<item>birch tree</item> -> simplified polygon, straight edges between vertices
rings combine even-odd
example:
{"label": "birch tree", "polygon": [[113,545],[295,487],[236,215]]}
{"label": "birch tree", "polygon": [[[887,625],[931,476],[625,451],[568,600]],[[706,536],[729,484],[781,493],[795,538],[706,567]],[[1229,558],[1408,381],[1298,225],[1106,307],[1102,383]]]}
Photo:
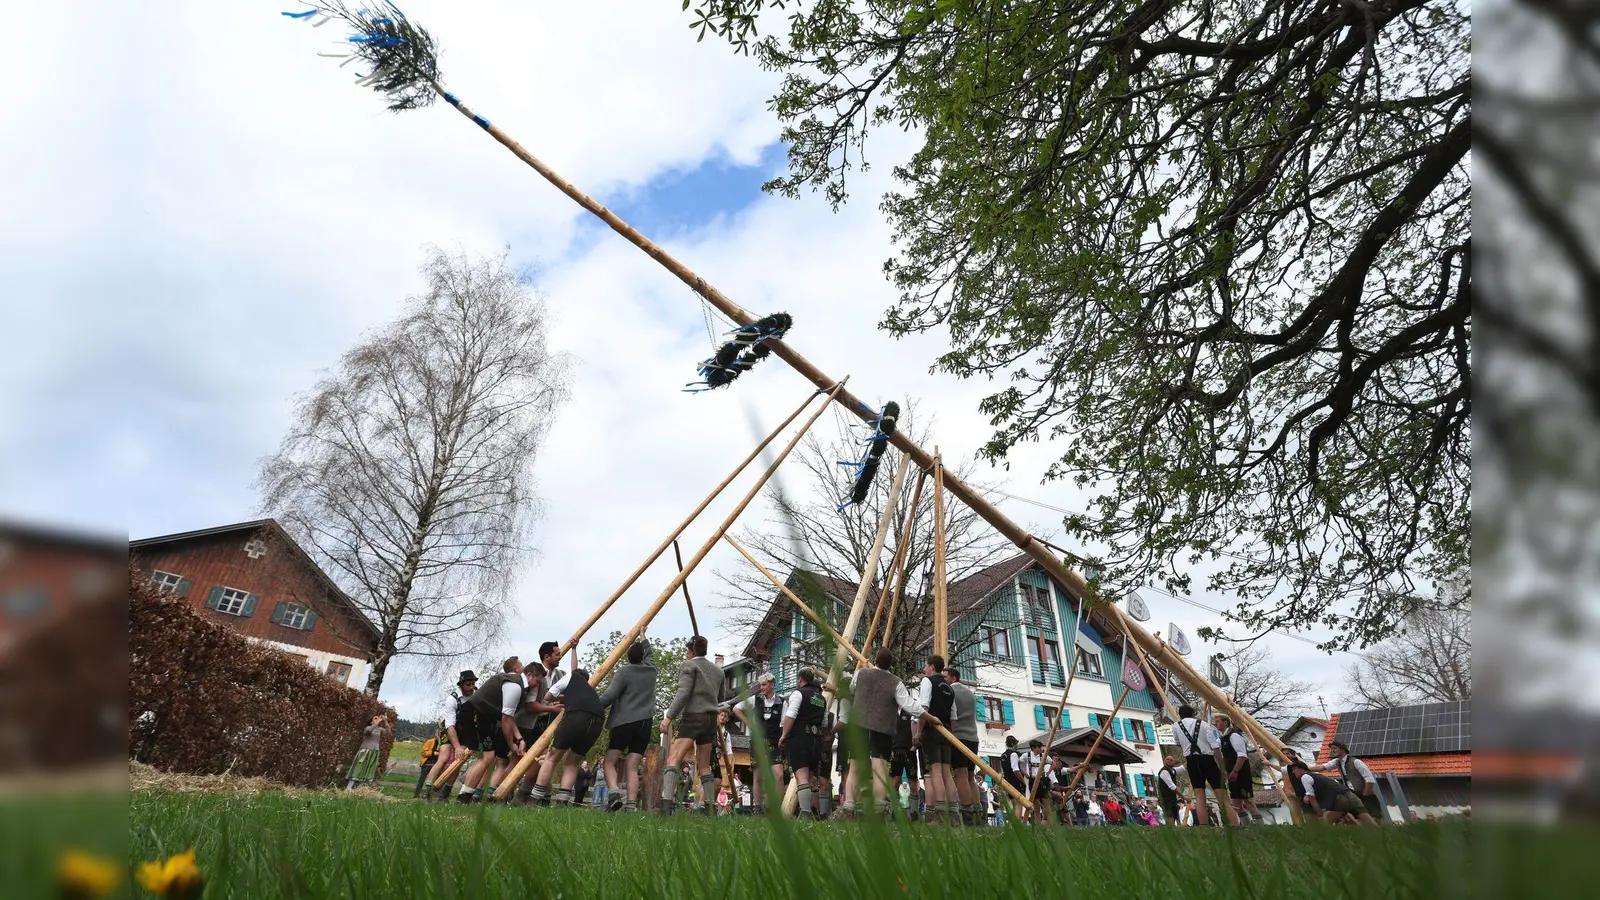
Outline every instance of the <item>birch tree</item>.
{"label": "birch tree", "polygon": [[570,360],[548,349],[545,304],[502,258],[471,259],[434,249],[422,268],[427,284],[425,293],[407,300],[404,315],[347,351],[334,371],[298,400],[293,423],[277,451],[261,462],[259,481],[264,509],[294,535],[377,626],[381,635],[365,691],[377,695],[397,656],[450,657],[482,650],[502,628],[515,566],[529,553],[530,528],[541,508],[532,472],[557,410],[568,397]]}

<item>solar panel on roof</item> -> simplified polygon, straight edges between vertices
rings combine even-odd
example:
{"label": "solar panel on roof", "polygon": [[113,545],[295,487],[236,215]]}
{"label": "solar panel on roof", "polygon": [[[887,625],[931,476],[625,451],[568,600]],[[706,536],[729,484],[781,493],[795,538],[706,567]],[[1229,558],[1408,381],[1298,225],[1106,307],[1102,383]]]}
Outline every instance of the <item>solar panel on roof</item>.
{"label": "solar panel on roof", "polygon": [[1423,704],[1390,709],[1358,710],[1341,714],[1335,738],[1349,747],[1352,754],[1377,756],[1439,752],[1457,752],[1470,750],[1470,705],[1467,701]]}

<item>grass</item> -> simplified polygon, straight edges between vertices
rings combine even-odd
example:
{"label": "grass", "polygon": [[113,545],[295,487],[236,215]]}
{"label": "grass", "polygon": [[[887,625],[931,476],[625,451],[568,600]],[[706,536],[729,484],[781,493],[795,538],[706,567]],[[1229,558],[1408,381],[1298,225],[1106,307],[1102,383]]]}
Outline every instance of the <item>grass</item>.
{"label": "grass", "polygon": [[743,819],[659,819],[576,811],[377,802],[360,796],[139,791],[129,798],[39,799],[0,809],[0,870],[7,873],[7,896],[46,897],[58,848],[78,845],[134,864],[195,848],[210,885],[207,897],[475,898],[509,896],[579,898],[840,898],[1137,897],[1269,900],[1364,900],[1384,898],[1600,896],[1600,867],[1593,862],[1600,831],[1573,826],[1557,831],[1453,823],[1399,828],[1255,828],[1231,836],[1191,830],[1016,828],[946,831],[909,825],[782,823]]}
{"label": "grass", "polygon": [[391,762],[402,760],[418,762],[420,757],[422,742],[412,741],[395,741],[392,746],[389,758]]}

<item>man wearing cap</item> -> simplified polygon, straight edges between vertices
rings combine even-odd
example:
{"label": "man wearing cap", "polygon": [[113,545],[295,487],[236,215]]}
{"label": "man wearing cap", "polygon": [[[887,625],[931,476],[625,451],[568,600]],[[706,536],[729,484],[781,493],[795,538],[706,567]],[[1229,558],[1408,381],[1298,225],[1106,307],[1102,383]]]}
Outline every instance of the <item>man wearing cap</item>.
{"label": "man wearing cap", "polygon": [[667,763],[662,772],[662,815],[673,815],[679,777],[678,765],[692,754],[700,776],[701,796],[706,799],[708,814],[713,806],[711,788],[716,778],[711,771],[711,755],[716,742],[716,718],[724,677],[721,668],[706,658],[708,643],[704,636],[696,635],[689,640],[688,657],[680,667],[678,688],[660,726],[662,734],[671,734],[673,720],[682,717],[677,738],[672,743]]}
{"label": "man wearing cap", "polygon": [[[457,759],[463,759],[476,749],[475,734],[472,730],[472,718],[469,707],[465,707],[465,699],[476,690],[477,677],[474,671],[464,670],[459,674],[456,689],[447,693],[442,716],[447,742],[441,749],[435,768],[442,776]],[[439,798],[448,798],[451,786],[466,766],[462,765],[452,777],[451,783],[440,785],[430,785],[423,798],[426,803]]]}
{"label": "man wearing cap", "polygon": [[1376,826],[1377,822],[1367,811],[1360,797],[1344,783],[1318,773],[1312,773],[1304,761],[1298,760],[1289,766],[1290,783],[1296,796],[1317,815],[1329,823],[1338,823],[1348,817],[1362,824]]}
{"label": "man wearing cap", "polygon": [[1365,762],[1351,755],[1346,744],[1340,741],[1332,741],[1328,749],[1332,758],[1321,767],[1323,771],[1337,771],[1343,780],[1361,800],[1369,815],[1380,824],[1387,818],[1377,791],[1377,780]]}
{"label": "man wearing cap", "polygon": [[[747,702],[734,708],[734,713],[745,723],[747,732],[753,737],[758,728],[766,741],[771,759],[771,770],[775,787],[780,791],[784,788],[784,765],[776,747],[782,731],[783,701],[777,697],[775,690],[775,678],[770,672],[761,674],[758,680],[758,690]],[[753,815],[761,815],[763,811],[764,789],[763,780],[756,771],[756,761],[752,753],[752,763]]]}

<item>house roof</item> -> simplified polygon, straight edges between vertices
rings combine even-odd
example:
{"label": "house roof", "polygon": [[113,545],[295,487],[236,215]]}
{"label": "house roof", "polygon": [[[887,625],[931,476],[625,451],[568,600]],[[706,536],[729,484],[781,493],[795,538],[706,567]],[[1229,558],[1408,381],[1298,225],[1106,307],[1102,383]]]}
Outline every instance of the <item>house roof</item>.
{"label": "house roof", "polygon": [[[1357,754],[1376,775],[1416,776],[1472,775],[1472,754],[1470,750],[1459,751],[1402,753],[1398,754]],[[1318,758],[1329,758],[1329,746],[1335,740],[1338,726],[1342,713],[1336,713],[1331,717]]]}
{"label": "house roof", "polygon": [[[1066,755],[1086,756],[1089,747],[1093,745],[1099,728],[1080,727],[1057,732],[1055,739],[1048,749],[1062,749]],[[1091,762],[1132,764],[1143,762],[1144,757],[1126,744],[1107,734],[1095,749]],[[1019,741],[1019,746],[1025,748],[1030,740],[1047,738],[1048,731],[1038,733],[1028,740]]]}
{"label": "house roof", "polygon": [[1308,726],[1316,726],[1331,732],[1330,720],[1306,716],[1301,716],[1278,736],[1287,743],[1292,736]]}
{"label": "house roof", "polygon": [[171,534],[131,540],[128,545],[130,551],[169,545],[200,538],[236,533],[270,532],[292,550],[297,559],[316,575],[333,598],[342,606],[356,624],[366,630],[374,640],[382,636],[380,631],[353,601],[288,533],[275,518],[266,518],[250,521]]}

